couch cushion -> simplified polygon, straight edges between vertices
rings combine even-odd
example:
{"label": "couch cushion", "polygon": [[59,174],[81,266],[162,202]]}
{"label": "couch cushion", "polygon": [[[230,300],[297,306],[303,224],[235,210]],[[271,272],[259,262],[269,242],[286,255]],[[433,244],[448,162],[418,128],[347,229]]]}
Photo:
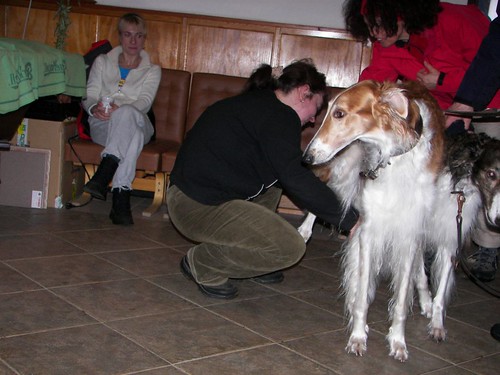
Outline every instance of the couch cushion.
{"label": "couch cushion", "polygon": [[180,146],[176,147],[173,147],[167,151],[163,153],[162,152],[161,161],[161,170],[164,172],[169,173],[172,171]]}
{"label": "couch cushion", "polygon": [[153,110],[155,115],[156,125],[156,139],[160,139],[176,141],[180,143],[184,137],[191,76],[189,72],[180,70],[168,69],[162,68],[162,77],[155,100],[153,104]]}
{"label": "couch cushion", "polygon": [[239,94],[242,91],[247,78],[241,77],[207,73],[194,73],[193,72],[186,127],[186,131],[190,130],[198,118],[208,106],[222,99]]}

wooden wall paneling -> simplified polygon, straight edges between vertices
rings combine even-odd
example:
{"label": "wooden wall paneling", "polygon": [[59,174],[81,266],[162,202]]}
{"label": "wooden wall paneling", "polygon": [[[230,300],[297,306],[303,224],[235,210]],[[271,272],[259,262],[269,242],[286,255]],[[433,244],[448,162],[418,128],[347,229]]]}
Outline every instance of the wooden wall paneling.
{"label": "wooden wall paneling", "polygon": [[271,63],[274,37],[274,28],[266,28],[258,29],[231,23],[224,24],[192,23],[188,21],[186,45],[186,57],[183,69],[193,72],[197,71],[247,77],[262,63]]}
{"label": "wooden wall paneling", "polygon": [[[95,16],[86,14],[72,14],[65,51],[84,54],[87,51],[90,45],[94,40],[96,25]],[[50,46],[55,46],[55,40],[54,31],[56,24],[55,11],[49,10],[32,8],[29,13],[28,24],[26,31],[25,39],[41,42]],[[22,39],[27,12],[27,8],[19,7],[8,7],[7,12],[7,30],[6,37]]]}
{"label": "wooden wall paneling", "polygon": [[[5,18],[6,26],[5,37],[10,38],[17,38],[21,39],[22,37],[25,21],[26,16],[28,12],[27,13],[27,8],[12,7],[6,6],[6,13]],[[44,36],[45,38],[45,31]]]}
{"label": "wooden wall paneling", "polygon": [[309,58],[313,59],[319,71],[323,72],[327,77],[328,85],[338,87],[347,87],[357,82],[364,59],[365,49],[362,43],[356,42],[346,35],[342,33],[323,32],[319,31],[309,32],[290,29],[283,31],[280,40],[280,55],[279,65],[287,65],[295,59]]}
{"label": "wooden wall paneling", "polygon": [[7,26],[6,21],[6,7],[2,5],[0,7],[0,36],[2,37],[6,37]]}
{"label": "wooden wall paneling", "polygon": [[[109,39],[113,46],[118,45],[117,23],[120,15],[131,11],[140,13],[148,22],[149,32],[145,47],[154,62],[165,68],[181,69],[193,72],[205,72],[247,77],[262,63],[268,63],[272,66],[285,65],[298,58],[309,57],[313,58],[319,70],[327,75],[329,85],[343,87],[349,86],[357,81],[360,71],[369,64],[371,57],[371,46],[367,46],[355,41],[346,31],[308,26],[283,24],[176,13],[83,4],[72,8],[71,23],[66,51],[84,54],[95,40]],[[26,39],[38,41],[54,46],[55,13],[56,2],[39,0],[34,2],[30,14]],[[3,23],[3,33],[8,37],[21,38],[27,11],[28,0],[2,0],[1,12]]]}
{"label": "wooden wall paneling", "polygon": [[72,13],[71,16],[71,23],[69,27],[65,50],[74,53],[85,54],[89,49],[95,40],[97,32],[97,19],[96,15]]}
{"label": "wooden wall paneling", "polygon": [[108,40],[113,47],[119,45],[119,38],[117,30],[117,25],[119,17],[115,16],[103,15],[97,15],[96,18],[96,30],[95,37],[93,41],[94,42],[102,40]]}
{"label": "wooden wall paneling", "polygon": [[148,34],[146,41],[145,50],[150,54],[152,62],[160,65],[164,68],[179,69],[182,67],[181,48],[183,29],[182,19],[180,19],[178,23],[147,20]]}
{"label": "wooden wall paneling", "polygon": [[177,65],[177,69],[179,69],[186,70],[186,66],[185,62],[187,61],[187,51],[188,29],[188,22],[187,18],[184,18],[182,24],[182,29],[180,45],[178,56],[179,57]]}
{"label": "wooden wall paneling", "polygon": [[272,50],[271,64],[269,64],[273,67],[279,67],[280,65],[279,60],[280,62],[280,45],[281,33],[281,29],[282,28],[278,27],[275,29],[274,36]]}
{"label": "wooden wall paneling", "polygon": [[[54,12],[46,10],[32,8],[30,11],[25,35],[25,39],[36,41],[52,46],[55,44],[55,39],[53,31],[55,28],[56,22],[54,19]],[[9,7],[7,11],[7,37],[22,39],[26,17],[29,9],[21,7]]]}

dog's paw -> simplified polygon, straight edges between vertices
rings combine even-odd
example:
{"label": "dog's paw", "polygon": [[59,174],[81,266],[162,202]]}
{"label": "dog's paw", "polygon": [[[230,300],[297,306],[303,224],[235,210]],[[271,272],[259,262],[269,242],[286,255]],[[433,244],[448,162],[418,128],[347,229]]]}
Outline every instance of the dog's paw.
{"label": "dog's paw", "polygon": [[408,358],[408,352],[405,343],[400,341],[391,341],[390,344],[390,351],[389,355],[393,357],[401,362],[405,362]]}
{"label": "dog's paw", "polygon": [[429,329],[429,335],[433,340],[437,342],[441,342],[445,340],[446,336],[446,329],[445,331],[444,327],[434,327],[430,326]]}
{"label": "dog's paw", "polygon": [[345,349],[347,353],[351,354],[355,354],[357,356],[361,356],[366,352],[367,348],[367,340],[366,336],[364,337],[358,337],[351,335],[351,336]]}
{"label": "dog's paw", "polygon": [[421,304],[420,308],[421,310],[421,315],[425,316],[425,317],[430,319],[432,315],[432,301],[431,301],[428,303]]}

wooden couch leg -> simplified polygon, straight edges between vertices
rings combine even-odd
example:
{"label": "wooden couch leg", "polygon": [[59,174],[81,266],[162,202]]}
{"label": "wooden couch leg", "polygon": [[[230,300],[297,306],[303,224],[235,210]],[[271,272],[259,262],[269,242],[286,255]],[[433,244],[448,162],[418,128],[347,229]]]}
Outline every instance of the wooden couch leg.
{"label": "wooden couch leg", "polygon": [[166,174],[163,172],[155,172],[155,188],[153,200],[152,204],[146,209],[141,214],[146,217],[151,217],[151,215],[158,211],[161,206],[164,202],[165,191],[166,187]]}
{"label": "wooden couch leg", "polygon": [[[163,202],[164,200],[165,205],[167,205],[167,192],[169,183],[170,175],[171,174],[165,173],[165,188]],[[163,219],[169,219],[168,211],[163,214]]]}
{"label": "wooden couch leg", "polygon": [[[66,203],[67,207],[79,207],[83,206],[87,204],[91,201],[92,198],[90,194],[85,192],[82,192],[82,194],[74,199]],[[92,164],[84,164],[85,173],[84,174],[84,184],[86,184],[90,179],[95,174],[96,166]]]}
{"label": "wooden couch leg", "polygon": [[92,178],[95,173],[97,169],[97,166],[93,164],[84,164],[85,174],[84,182],[85,184]]}

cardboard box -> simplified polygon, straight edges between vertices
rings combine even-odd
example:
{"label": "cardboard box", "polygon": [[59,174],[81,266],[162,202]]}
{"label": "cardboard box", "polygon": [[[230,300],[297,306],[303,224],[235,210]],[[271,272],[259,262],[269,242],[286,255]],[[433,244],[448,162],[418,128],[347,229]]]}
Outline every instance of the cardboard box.
{"label": "cardboard box", "polygon": [[[72,163],[64,160],[64,150],[65,144],[69,138],[77,134],[77,128],[75,120],[63,121],[50,121],[26,118],[22,121],[27,135],[25,140],[26,145],[32,148],[51,150],[47,203],[47,207],[63,208],[64,204],[78,196],[82,191],[84,179],[83,168],[74,168]],[[11,141],[12,145],[16,143],[18,136],[17,133]]]}
{"label": "cardboard box", "polygon": [[0,152],[0,205],[35,208],[47,208],[47,204],[49,173],[49,168],[51,156],[51,150],[11,146],[10,151],[4,151]]}

